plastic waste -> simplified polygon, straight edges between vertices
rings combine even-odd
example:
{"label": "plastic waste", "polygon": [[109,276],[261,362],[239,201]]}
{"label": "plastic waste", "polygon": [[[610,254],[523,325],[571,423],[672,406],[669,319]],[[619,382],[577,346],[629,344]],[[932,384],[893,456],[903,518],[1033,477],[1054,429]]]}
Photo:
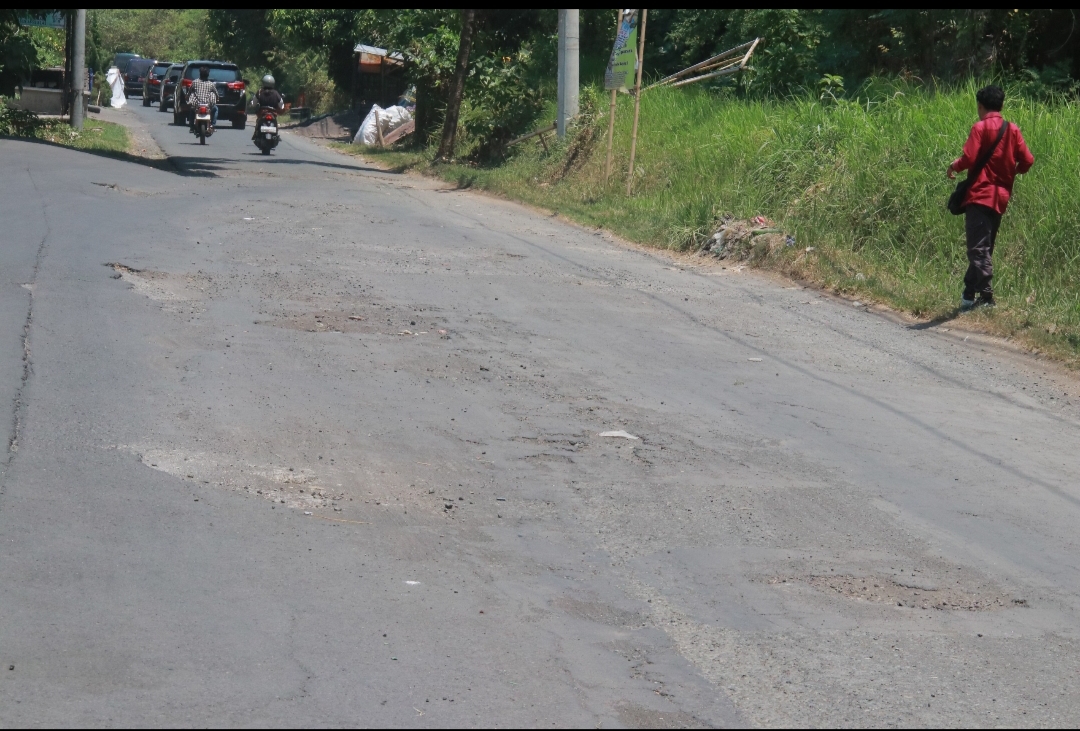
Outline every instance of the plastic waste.
{"label": "plastic waste", "polygon": [[360,125],[353,140],[353,144],[372,146],[379,143],[379,129],[384,137],[413,118],[410,110],[401,106],[392,106],[384,109],[374,104],[371,110]]}
{"label": "plastic waste", "polygon": [[110,106],[114,108],[120,108],[126,105],[126,98],[123,78],[119,70],[116,66],[111,66],[107,73],[106,80],[112,91],[112,96],[110,102]]}

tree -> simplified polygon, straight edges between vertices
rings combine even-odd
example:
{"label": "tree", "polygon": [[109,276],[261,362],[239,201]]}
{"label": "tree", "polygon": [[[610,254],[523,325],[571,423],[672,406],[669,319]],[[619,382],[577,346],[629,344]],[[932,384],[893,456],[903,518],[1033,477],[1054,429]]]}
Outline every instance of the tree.
{"label": "tree", "polygon": [[48,10],[0,9],[0,94],[12,95],[15,88],[38,62],[38,52],[29,33],[20,25],[19,17],[40,16],[48,12]]}
{"label": "tree", "polygon": [[464,94],[465,83],[468,72],[469,58],[476,21],[476,10],[462,10],[462,26],[456,65],[448,96],[442,136],[436,159],[446,161],[452,157],[462,99]]}

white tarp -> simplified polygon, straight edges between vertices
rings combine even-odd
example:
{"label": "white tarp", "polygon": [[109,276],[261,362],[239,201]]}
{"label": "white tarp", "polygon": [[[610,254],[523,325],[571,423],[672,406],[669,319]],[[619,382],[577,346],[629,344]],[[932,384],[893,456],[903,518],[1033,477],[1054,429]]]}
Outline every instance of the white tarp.
{"label": "white tarp", "polygon": [[354,137],[353,144],[369,146],[378,144],[377,124],[383,137],[412,119],[412,114],[407,108],[400,106],[393,106],[383,109],[377,105],[373,105],[371,110],[363,121]]}
{"label": "white tarp", "polygon": [[106,80],[112,91],[112,97],[109,104],[114,108],[118,108],[123,107],[126,103],[126,98],[123,79],[118,67],[112,66],[107,73]]}

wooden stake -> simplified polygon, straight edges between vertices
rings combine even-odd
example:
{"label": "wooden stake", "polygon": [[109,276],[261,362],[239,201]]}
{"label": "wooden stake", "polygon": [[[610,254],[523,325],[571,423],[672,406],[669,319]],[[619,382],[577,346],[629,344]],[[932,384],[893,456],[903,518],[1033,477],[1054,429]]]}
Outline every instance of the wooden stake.
{"label": "wooden stake", "polygon": [[[617,90],[611,89],[609,121],[607,153],[605,172],[605,188],[608,183],[611,171],[613,144],[613,132],[616,108]],[[620,31],[623,14],[622,9],[619,9],[617,15],[616,35]]]}
{"label": "wooden stake", "polygon": [[626,191],[627,196],[631,196],[634,173],[634,167],[636,152],[636,141],[639,120],[640,104],[641,83],[643,67],[643,58],[647,13],[647,9],[642,9],[642,13],[639,40],[638,61],[635,88],[635,105],[629,170]]}

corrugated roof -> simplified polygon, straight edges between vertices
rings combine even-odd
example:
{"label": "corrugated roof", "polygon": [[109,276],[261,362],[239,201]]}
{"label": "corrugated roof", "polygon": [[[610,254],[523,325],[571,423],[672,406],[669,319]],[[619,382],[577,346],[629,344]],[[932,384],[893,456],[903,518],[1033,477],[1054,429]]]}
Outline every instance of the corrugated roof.
{"label": "corrugated roof", "polygon": [[354,53],[365,53],[378,56],[387,56],[392,59],[401,61],[405,61],[403,55],[397,52],[388,53],[386,49],[376,47],[363,44],[357,44],[354,49]]}

